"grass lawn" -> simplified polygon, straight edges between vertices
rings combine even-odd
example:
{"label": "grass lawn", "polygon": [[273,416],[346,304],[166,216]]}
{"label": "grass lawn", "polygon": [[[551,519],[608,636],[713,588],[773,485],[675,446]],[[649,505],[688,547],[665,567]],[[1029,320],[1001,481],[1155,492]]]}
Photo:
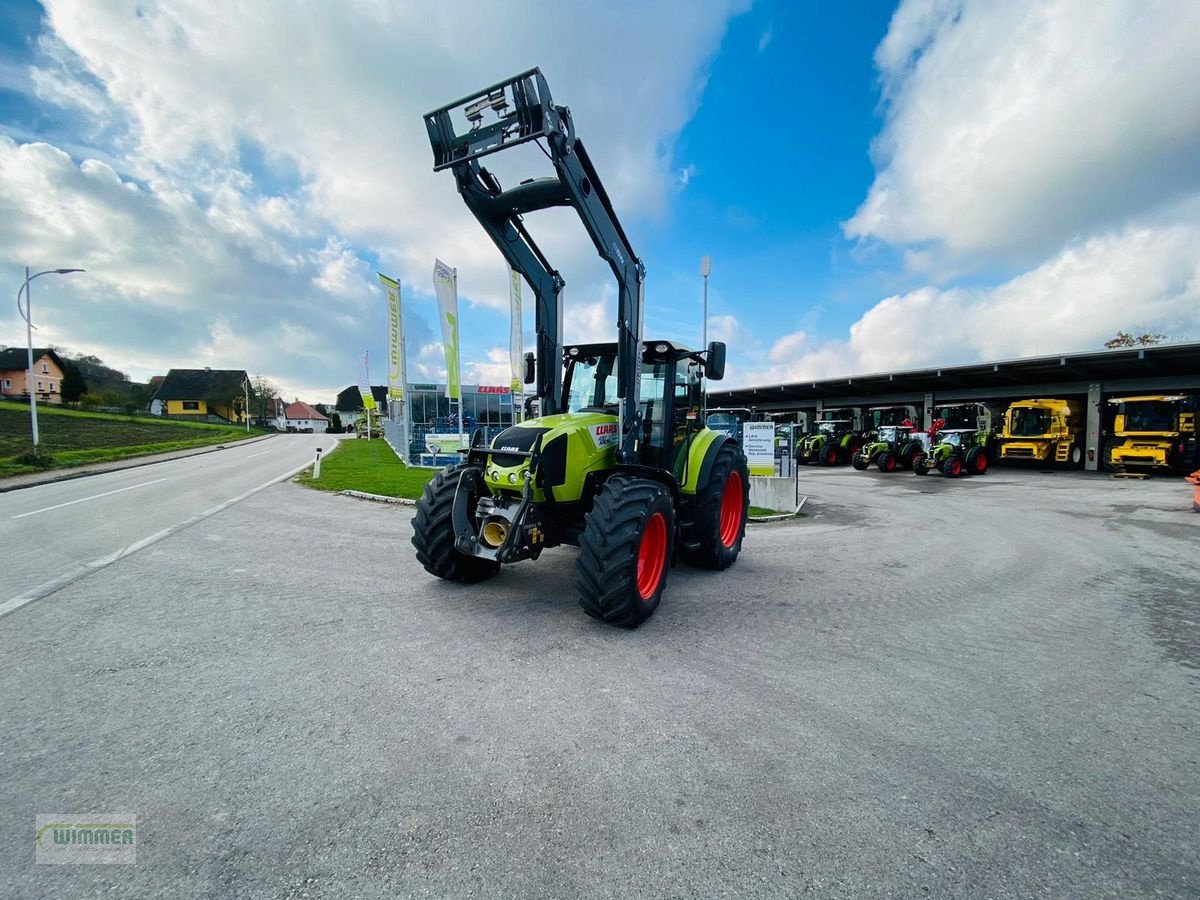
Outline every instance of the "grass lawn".
{"label": "grass lawn", "polygon": [[322,461],[320,481],[313,480],[311,467],[298,477],[299,482],[315,489],[331,491],[354,490],[386,496],[414,499],[419,498],[426,484],[438,470],[405,466],[383,439],[366,440],[349,438],[338,442],[336,451]]}
{"label": "grass lawn", "polygon": [[[67,467],[231,442],[264,434],[253,429],[248,436],[244,428],[150,418],[85,412],[38,405],[40,448],[54,458],[53,468]],[[31,450],[29,407],[24,404],[0,402],[0,477],[37,471],[37,467],[18,463],[14,458]]]}

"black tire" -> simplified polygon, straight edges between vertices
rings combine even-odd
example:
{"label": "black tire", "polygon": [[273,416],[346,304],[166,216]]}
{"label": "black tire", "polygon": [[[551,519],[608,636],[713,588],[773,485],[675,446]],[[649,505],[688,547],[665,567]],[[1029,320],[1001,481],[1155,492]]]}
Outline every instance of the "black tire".
{"label": "black tire", "polygon": [[964,473],[963,459],[955,454],[943,461],[942,471],[944,475],[951,478],[955,478],[960,476]]}
{"label": "black tire", "polygon": [[910,441],[900,450],[900,465],[906,469],[912,469],[914,459],[921,453],[921,444],[916,441]]}
{"label": "black tire", "polygon": [[[724,570],[733,565],[739,555],[745,532],[749,505],[749,474],[746,459],[740,449],[727,444],[719,450],[711,468],[708,483],[696,495],[694,535],[700,546],[693,550],[682,548],[679,557],[689,565],[714,570]],[[730,480],[735,473],[741,486],[740,519],[734,532],[723,535],[723,514],[726,489],[734,490]]]}
{"label": "black tire", "polygon": [[413,527],[412,543],[416,550],[417,559],[429,573],[445,580],[470,583],[484,580],[496,574],[501,566],[498,562],[464,555],[455,550],[452,516],[454,500],[459,481],[466,465],[447,466],[426,484],[421,498],[417,501]]}
{"label": "black tire", "polygon": [[877,466],[880,472],[889,473],[895,471],[897,464],[896,456],[890,451],[885,451],[880,454],[877,462]]}
{"label": "black tire", "polygon": [[964,467],[965,474],[972,475],[982,475],[986,473],[988,466],[988,458],[985,451],[980,447],[973,447],[968,450],[965,458]]}
{"label": "black tire", "polygon": [[823,447],[820,453],[820,461],[822,465],[829,466],[836,466],[840,460],[840,454],[837,446],[831,443]]}
{"label": "black tire", "polygon": [[[586,516],[577,563],[576,589],[579,604],[588,615],[610,624],[632,628],[637,627],[654,613],[660,601],[673,555],[675,524],[674,507],[670,493],[664,485],[649,479],[615,476],[609,479],[596,497],[591,510]],[[660,514],[665,521],[665,547],[657,582],[646,597],[639,589],[639,554],[651,520]]]}
{"label": "black tire", "polygon": [[861,451],[853,457],[851,461],[852,465],[855,470],[862,471],[866,470],[869,465],[869,461],[861,455]]}
{"label": "black tire", "polygon": [[914,473],[921,476],[926,476],[928,473],[928,469],[926,466],[926,453],[920,452],[913,458],[912,467]]}
{"label": "black tire", "polygon": [[1113,450],[1122,442],[1116,438],[1108,438],[1104,444],[1102,453],[1104,468],[1110,472],[1116,472],[1120,470],[1121,466],[1113,461]]}

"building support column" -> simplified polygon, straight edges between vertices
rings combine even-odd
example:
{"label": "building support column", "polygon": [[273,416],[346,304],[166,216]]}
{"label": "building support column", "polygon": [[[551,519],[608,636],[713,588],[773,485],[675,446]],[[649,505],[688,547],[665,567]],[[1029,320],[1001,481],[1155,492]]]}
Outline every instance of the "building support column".
{"label": "building support column", "polygon": [[928,429],[932,425],[933,415],[934,396],[931,392],[924,395],[923,421],[922,426],[922,430]]}
{"label": "building support column", "polygon": [[1101,434],[1102,420],[1102,383],[1090,383],[1088,389],[1088,398],[1086,414],[1085,455],[1085,470],[1090,471],[1098,471],[1102,462]]}

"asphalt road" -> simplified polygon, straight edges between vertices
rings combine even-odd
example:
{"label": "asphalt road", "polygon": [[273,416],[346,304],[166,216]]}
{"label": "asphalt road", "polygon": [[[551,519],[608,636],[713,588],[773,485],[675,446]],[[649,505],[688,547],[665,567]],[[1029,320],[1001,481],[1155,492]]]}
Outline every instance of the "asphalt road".
{"label": "asphalt road", "polygon": [[331,435],[280,435],[269,439],[160,463],[0,493],[0,546],[3,550],[3,565],[0,569],[0,616],[164,534],[209,514],[226,503],[282,477],[313,461],[318,445],[328,450],[337,438]]}
{"label": "asphalt road", "polygon": [[[0,619],[0,827],[0,896],[265,897],[1193,897],[1200,894],[1200,627],[1199,518],[1180,479],[1120,483],[1103,477],[996,472],[975,480],[818,470],[803,473],[809,519],[753,528],[738,566],[721,575],[676,568],[657,616],[636,632],[607,628],[585,617],[572,598],[574,550],[556,550],[472,588],[433,581],[418,568],[408,543],[411,511],[278,484]],[[32,861],[35,815],[103,810],[137,815],[137,863],[129,866],[45,866]]]}

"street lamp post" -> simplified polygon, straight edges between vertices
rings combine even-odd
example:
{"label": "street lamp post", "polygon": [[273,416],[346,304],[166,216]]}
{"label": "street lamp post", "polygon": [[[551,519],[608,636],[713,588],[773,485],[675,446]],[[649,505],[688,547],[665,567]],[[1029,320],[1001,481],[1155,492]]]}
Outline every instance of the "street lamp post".
{"label": "street lamp post", "polygon": [[[36,406],[36,394],[34,388],[34,362],[32,350],[32,334],[31,295],[30,282],[43,275],[50,274],[61,275],[86,271],[79,268],[62,268],[42,271],[30,276],[29,267],[25,267],[25,281],[17,296],[17,310],[27,324],[27,355],[28,369],[26,386],[30,401],[31,429],[33,447],[35,452],[39,444],[39,435]],[[25,306],[23,311],[21,305],[21,293],[25,293]]]}
{"label": "street lamp post", "polygon": [[[711,257],[706,255],[701,258],[700,265],[700,273],[703,278],[703,298],[702,339],[701,350],[707,350],[708,345],[707,336],[707,321],[708,317],[707,310],[707,290],[708,278],[711,272]],[[707,409],[707,393],[706,390],[702,393],[704,413]]]}

